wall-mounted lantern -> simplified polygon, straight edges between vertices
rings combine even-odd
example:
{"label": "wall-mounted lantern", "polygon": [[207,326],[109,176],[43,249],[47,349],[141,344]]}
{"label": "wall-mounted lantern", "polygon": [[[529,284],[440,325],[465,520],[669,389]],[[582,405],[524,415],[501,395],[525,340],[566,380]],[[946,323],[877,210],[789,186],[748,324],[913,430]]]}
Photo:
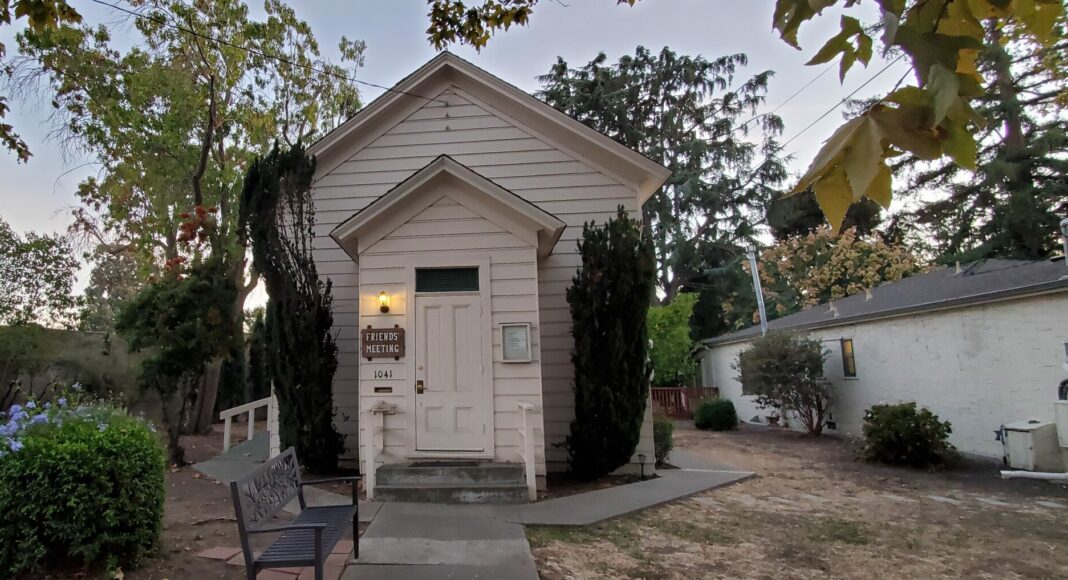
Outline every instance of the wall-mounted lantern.
{"label": "wall-mounted lantern", "polygon": [[382,290],[378,297],[379,308],[382,313],[388,313],[390,308],[390,297],[388,293]]}

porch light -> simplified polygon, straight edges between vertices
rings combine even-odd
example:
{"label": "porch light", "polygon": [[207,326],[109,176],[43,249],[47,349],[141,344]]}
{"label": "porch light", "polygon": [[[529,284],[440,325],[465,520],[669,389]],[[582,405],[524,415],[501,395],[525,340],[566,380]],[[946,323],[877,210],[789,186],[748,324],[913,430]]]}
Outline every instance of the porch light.
{"label": "porch light", "polygon": [[381,313],[388,313],[390,308],[390,296],[383,290],[378,297],[378,301]]}

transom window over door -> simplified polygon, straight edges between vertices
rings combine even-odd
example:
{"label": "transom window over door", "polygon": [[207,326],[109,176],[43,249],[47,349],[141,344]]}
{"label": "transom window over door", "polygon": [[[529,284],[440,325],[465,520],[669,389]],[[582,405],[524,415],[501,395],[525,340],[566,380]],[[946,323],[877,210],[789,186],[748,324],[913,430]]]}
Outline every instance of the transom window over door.
{"label": "transom window over door", "polygon": [[415,292],[420,293],[443,292],[479,292],[479,267],[458,267],[456,268],[416,268]]}

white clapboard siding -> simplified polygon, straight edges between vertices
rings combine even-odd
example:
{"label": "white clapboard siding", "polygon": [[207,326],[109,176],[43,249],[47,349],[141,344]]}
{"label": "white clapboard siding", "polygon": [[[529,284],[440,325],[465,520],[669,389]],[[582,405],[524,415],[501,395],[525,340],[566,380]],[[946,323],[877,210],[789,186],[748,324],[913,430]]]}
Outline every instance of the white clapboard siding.
{"label": "white clapboard siding", "polygon": [[[534,416],[537,431],[545,434],[544,447],[537,450],[539,473],[565,468],[566,452],[560,447],[573,417],[570,318],[564,294],[579,263],[576,244],[585,222],[604,223],[621,205],[634,217],[638,212],[636,191],[524,128],[515,126],[506,116],[449,91],[438,97],[449,102],[447,107],[436,101],[429,102],[326,174],[317,176],[313,193],[317,207],[315,256],[323,277],[337,277],[335,324],[345,337],[355,336],[360,284],[366,293],[399,279],[398,259],[413,252],[440,252],[443,256],[490,246],[494,249],[491,275],[494,336],[494,375],[502,397],[495,401],[498,443],[507,454],[512,449],[511,406],[534,393],[515,393],[517,388],[527,392],[539,380],[544,411]],[[327,236],[335,227],[440,155],[446,155],[561,219],[567,225],[552,255],[536,262],[536,273],[531,274],[532,249],[483,220],[464,215],[460,206],[446,204],[433,206],[360,257],[365,278],[356,282],[357,264]],[[531,321],[539,365],[500,364],[498,323]],[[346,435],[347,459],[355,459],[357,451],[355,408],[339,409],[338,428]],[[408,444],[404,420],[391,415],[385,424],[388,431],[386,453],[402,453]],[[339,368],[334,399],[350,401],[357,395],[354,381],[345,381]],[[645,425],[638,452],[653,457],[651,425]],[[355,338],[338,341],[342,354],[359,352]]]}

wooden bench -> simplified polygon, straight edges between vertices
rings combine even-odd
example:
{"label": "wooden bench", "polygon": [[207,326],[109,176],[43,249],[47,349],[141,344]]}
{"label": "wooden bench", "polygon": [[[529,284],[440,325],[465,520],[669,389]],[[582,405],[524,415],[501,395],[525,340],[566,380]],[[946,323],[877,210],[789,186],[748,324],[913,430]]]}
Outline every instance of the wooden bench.
{"label": "wooden bench", "polygon": [[[261,569],[314,566],[315,580],[322,580],[326,558],[344,534],[347,526],[351,523],[355,555],[359,556],[357,525],[358,517],[357,482],[361,477],[342,477],[303,482],[294,449],[290,448],[269,460],[250,474],[230,484],[248,579],[254,580]],[[348,505],[306,507],[303,487],[309,484],[345,481],[352,483],[352,504]],[[269,526],[269,522],[294,498],[298,499],[301,510],[295,519],[285,525]],[[260,555],[254,555],[250,546],[249,536],[259,534],[280,534]]]}

